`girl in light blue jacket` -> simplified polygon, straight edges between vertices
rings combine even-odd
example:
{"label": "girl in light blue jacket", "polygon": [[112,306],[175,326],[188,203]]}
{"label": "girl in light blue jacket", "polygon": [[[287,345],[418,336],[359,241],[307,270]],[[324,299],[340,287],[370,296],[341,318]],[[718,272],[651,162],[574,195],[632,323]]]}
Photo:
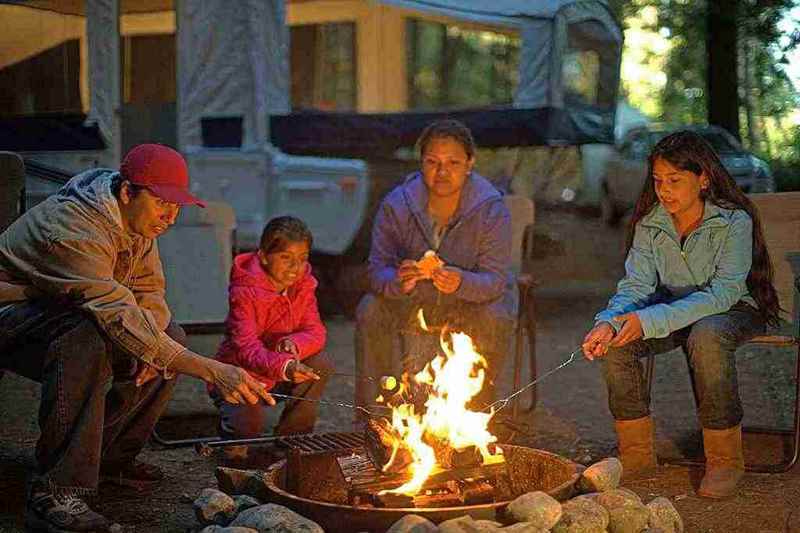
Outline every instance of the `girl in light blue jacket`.
{"label": "girl in light blue jacket", "polygon": [[584,339],[583,349],[587,359],[600,358],[619,444],[619,453],[626,476],[638,474],[656,467],[653,424],[649,409],[649,393],[640,359],[682,347],[687,356],[697,398],[706,458],[706,471],[697,494],[715,499],[732,495],[744,469],[741,438],[742,409],[738,391],[734,353],[737,347],[778,321],[779,303],[772,283],[773,272],[756,208],[737,186],[709,144],[695,132],[681,131],[660,140],[649,157],[649,172],[631,220],[625,276],[605,309],[596,315],[596,324]]}

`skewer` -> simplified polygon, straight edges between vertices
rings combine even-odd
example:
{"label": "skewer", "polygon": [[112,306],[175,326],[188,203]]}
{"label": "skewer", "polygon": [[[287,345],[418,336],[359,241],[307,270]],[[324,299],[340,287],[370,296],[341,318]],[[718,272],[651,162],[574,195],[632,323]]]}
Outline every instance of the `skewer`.
{"label": "skewer", "polygon": [[[380,416],[366,408],[366,406],[349,404],[341,402],[336,402],[327,400],[313,399],[277,393],[270,393],[273,397],[281,399],[297,400],[341,407],[361,411],[370,416]],[[384,409],[391,412],[391,408],[387,406],[377,405],[370,405],[369,407],[373,408]]]}
{"label": "skewer", "polygon": [[522,387],[504,399],[498,400],[486,406],[483,411],[491,410],[493,407],[497,407],[495,413],[506,407],[515,397],[532,387],[542,380],[570,364],[576,360],[576,355],[582,351],[582,346],[579,346],[572,351],[569,357],[556,367],[546,372]]}

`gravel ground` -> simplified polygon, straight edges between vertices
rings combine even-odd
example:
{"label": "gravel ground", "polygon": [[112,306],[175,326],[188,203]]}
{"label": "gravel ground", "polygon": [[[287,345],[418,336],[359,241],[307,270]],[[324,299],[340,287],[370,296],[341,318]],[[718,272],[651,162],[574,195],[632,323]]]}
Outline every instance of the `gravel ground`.
{"label": "gravel ground", "polygon": [[[622,233],[573,211],[540,211],[537,215],[536,255],[525,267],[540,281],[536,293],[537,315],[537,367],[540,374],[562,363],[580,342],[596,311],[604,305],[622,268]],[[702,471],[678,466],[663,466],[658,475],[631,485],[646,501],[658,495],[670,498],[684,517],[687,532],[749,532],[800,531],[800,520],[795,509],[800,501],[800,481],[795,470],[783,475],[746,475],[739,496],[723,502],[713,502],[693,496]],[[535,411],[520,416],[514,442],[543,448],[587,464],[614,453],[614,437],[604,387],[596,364],[581,359],[544,380],[537,388],[538,402]],[[96,509],[119,520],[126,532],[180,532],[194,525],[190,502],[202,488],[216,485],[213,478],[214,458],[201,458],[190,448],[165,450],[153,445],[144,452],[143,459],[161,465],[171,477],[156,492],[144,494],[103,487]],[[38,385],[9,374],[0,383],[0,415],[4,421],[0,436],[0,532],[22,532],[25,481],[33,463],[33,449],[37,436]],[[657,421],[659,454],[662,458],[698,456],[700,439],[685,362],[680,351],[659,356],[653,393],[653,412]],[[793,387],[791,354],[761,350],[742,350],[740,357],[740,385],[747,415],[745,422],[786,427],[791,424]],[[200,385],[184,379],[159,428],[163,436],[213,434],[214,412]],[[353,322],[343,317],[332,317],[325,320],[330,332],[327,350],[341,372],[353,372]],[[777,438],[748,436],[745,441],[747,457],[754,461],[769,461],[781,456],[786,443]],[[351,412],[336,406],[321,406],[318,431],[340,431],[350,429]],[[332,401],[350,402],[354,383],[347,378],[334,378],[325,394]],[[215,336],[194,336],[189,341],[200,353],[213,353],[219,339]],[[508,364],[500,383],[500,389],[510,393],[511,370]]]}

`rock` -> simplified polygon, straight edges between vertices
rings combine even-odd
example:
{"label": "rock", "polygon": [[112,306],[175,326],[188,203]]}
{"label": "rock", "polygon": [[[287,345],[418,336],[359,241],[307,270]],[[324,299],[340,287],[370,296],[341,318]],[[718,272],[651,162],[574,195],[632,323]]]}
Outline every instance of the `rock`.
{"label": "rock", "polygon": [[556,500],[544,492],[537,491],[524,494],[515,499],[508,505],[507,510],[509,514],[515,521],[531,523],[532,525],[541,529],[549,530],[560,520],[562,512],[561,504]]}
{"label": "rock", "polygon": [[432,522],[425,518],[418,515],[410,514],[403,517],[392,525],[387,531],[387,533],[435,533],[439,531],[438,527]]}
{"label": "rock", "polygon": [[609,512],[609,522],[608,529],[609,533],[638,533],[648,526],[650,514],[649,509],[643,505],[641,499],[636,493],[624,488],[618,488],[604,492],[590,493],[576,497],[575,500],[591,500],[603,507]]}
{"label": "rock", "polygon": [[584,471],[577,485],[579,490],[584,493],[593,492],[602,492],[617,488],[619,484],[622,474],[622,463],[616,458],[607,458],[591,466]]}
{"label": "rock", "polygon": [[247,527],[233,527],[213,526],[209,526],[200,531],[200,533],[259,533],[254,529]]}
{"label": "rock", "polygon": [[215,476],[220,490],[230,495],[249,495],[261,501],[266,501],[268,494],[266,486],[266,477],[265,473],[255,470],[245,470],[223,467],[217,467],[215,471]]}
{"label": "rock", "polygon": [[259,500],[249,495],[236,495],[232,497],[235,503],[237,515],[243,511],[250,508],[258,506],[262,504]]}
{"label": "rock", "polygon": [[542,529],[529,522],[520,522],[510,526],[500,529],[501,532],[506,533],[546,533],[550,530],[546,529]]}
{"label": "rock", "polygon": [[607,528],[609,533],[640,533],[649,527],[650,512],[648,508],[642,504],[637,504],[633,503],[615,508],[609,511],[609,524]]}
{"label": "rock", "polygon": [[287,508],[276,504],[265,504],[245,510],[236,517],[230,526],[248,527],[256,530],[261,533],[325,533],[319,525]]}
{"label": "rock", "polygon": [[657,497],[647,504],[650,515],[649,523],[651,529],[659,529],[669,533],[683,533],[684,527],[681,516],[670,501],[666,498],[662,497]]}
{"label": "rock", "polygon": [[215,489],[205,488],[200,494],[193,503],[193,508],[197,519],[201,525],[227,525],[233,518],[236,514],[236,505],[233,499],[225,493]]}
{"label": "rock", "polygon": [[587,498],[582,499],[576,498],[562,504],[562,516],[558,523],[551,529],[552,533],[604,533],[609,523],[609,515],[606,509],[591,499]]}
{"label": "rock", "polygon": [[461,517],[445,521],[439,524],[439,533],[495,533],[501,531],[497,522],[486,520],[481,520],[475,521],[469,514]]}

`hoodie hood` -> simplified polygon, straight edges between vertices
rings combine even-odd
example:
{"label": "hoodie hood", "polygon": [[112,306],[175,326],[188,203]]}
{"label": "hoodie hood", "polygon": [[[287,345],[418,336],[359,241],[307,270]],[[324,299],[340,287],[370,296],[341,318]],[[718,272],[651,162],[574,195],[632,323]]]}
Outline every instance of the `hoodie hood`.
{"label": "hoodie hood", "polygon": [[[274,293],[278,293],[274,285],[262,266],[257,252],[248,252],[235,257],[231,270],[230,280],[231,286],[259,288]],[[311,273],[312,270],[310,264],[306,264],[305,272],[299,277],[296,282],[288,288],[290,293],[295,293],[299,291],[308,289],[313,290],[317,287],[317,282]]]}
{"label": "hoodie hood", "polygon": [[108,169],[93,169],[77,175],[69,180],[58,193],[59,197],[65,200],[75,199],[87,207],[97,212],[112,225],[116,226],[122,231],[122,218],[118,202],[111,189],[112,182],[119,172]]}

